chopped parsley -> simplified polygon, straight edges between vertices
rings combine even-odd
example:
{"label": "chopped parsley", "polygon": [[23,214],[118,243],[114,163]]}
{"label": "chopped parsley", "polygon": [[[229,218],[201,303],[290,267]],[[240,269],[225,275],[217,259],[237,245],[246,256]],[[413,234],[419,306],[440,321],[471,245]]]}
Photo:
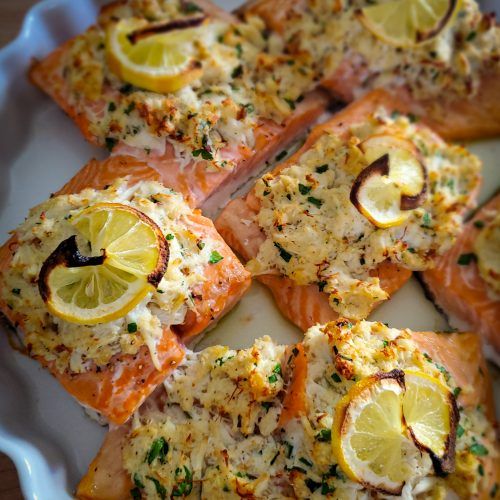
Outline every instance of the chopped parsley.
{"label": "chopped parsley", "polygon": [[284,443],[287,449],[286,452],[286,458],[291,458],[294,446],[287,442],[286,442]]}
{"label": "chopped parsley", "polygon": [[[190,470],[185,466],[183,466],[185,474],[185,479],[174,487],[172,494],[173,497],[187,496],[191,493],[193,485],[192,474]],[[178,468],[176,471],[176,475],[182,471]]]}
{"label": "chopped parsley", "polygon": [[189,2],[182,3],[182,10],[186,13],[191,14],[189,13],[202,12],[202,10],[198,5],[193,2]]}
{"label": "chopped parsley", "polygon": [[305,484],[311,492],[312,493],[314,493],[321,485],[321,483],[317,482],[310,478],[306,478],[304,482]]}
{"label": "chopped parsley", "polygon": [[134,473],[133,478],[134,484],[137,488],[141,488],[142,489],[145,487],[141,480],[139,475],[137,474],[139,473]]}
{"label": "chopped parsley", "polygon": [[330,486],[325,482],[323,482],[322,485],[321,493],[324,495],[335,492],[335,488],[334,486]]}
{"label": "chopped parsley", "polygon": [[312,188],[311,186],[307,186],[303,184],[299,183],[298,186],[300,194],[304,195],[308,194],[311,190]]}
{"label": "chopped parsley", "polygon": [[473,221],[475,222],[473,223],[476,228],[480,229],[484,227],[485,225],[484,221],[480,220],[475,220],[477,221]]}
{"label": "chopped parsley", "polygon": [[116,109],[116,104],[113,102],[109,102],[108,107],[108,111],[111,112],[115,111]]}
{"label": "chopped parsley", "polygon": [[281,365],[279,362],[273,369],[273,373],[277,374],[282,375]]}
{"label": "chopped parsley", "polygon": [[200,240],[200,241],[197,242],[197,246],[199,249],[200,250],[201,250],[205,247],[205,243],[204,242]]}
{"label": "chopped parsley", "polygon": [[124,111],[125,114],[128,115],[135,109],[135,102],[131,101],[133,102],[130,102],[126,109]]}
{"label": "chopped parsley", "polygon": [[238,66],[234,68],[231,74],[231,77],[234,79],[239,77],[242,76],[243,72],[243,67],[242,65],[238,65]]}
{"label": "chopped parsley", "polygon": [[327,171],[328,169],[328,164],[323,164],[323,165],[316,167],[316,172],[319,173],[323,173]]}
{"label": "chopped parsley", "polygon": [[237,43],[235,47],[236,53],[238,58],[241,58],[243,51],[241,43]]}
{"label": "chopped parsley", "polygon": [[261,402],[261,405],[266,411],[267,414],[269,410],[273,405],[272,402],[263,402],[262,404]]}
{"label": "chopped parsley", "polygon": [[469,447],[469,451],[473,454],[477,456],[485,456],[489,453],[487,448],[483,445],[479,443],[474,443]]}
{"label": "chopped parsley", "polygon": [[118,139],[111,137],[106,137],[105,140],[105,146],[107,150],[111,152],[114,148],[118,142]]}
{"label": "chopped parsley", "polygon": [[129,323],[128,322],[127,329],[128,333],[136,333],[138,328],[137,325],[137,323],[133,322]]}
{"label": "chopped parsley", "polygon": [[272,383],[276,383],[278,379],[276,374],[273,373],[273,374],[268,377],[269,382]]}
{"label": "chopped parsley", "polygon": [[166,496],[166,489],[157,479],[150,476],[146,476],[146,478],[154,483],[157,494],[160,496],[161,500],[165,500]]}
{"label": "chopped parsley", "polygon": [[408,115],[407,115],[410,122],[410,123],[414,123],[417,122],[418,119],[417,116],[412,113],[408,113]]}
{"label": "chopped parsley", "polygon": [[296,107],[295,102],[294,100],[288,98],[284,98],[284,99],[287,103],[289,106],[291,110],[295,110]]}
{"label": "chopped parsley", "polygon": [[325,281],[321,281],[317,283],[319,291],[322,292],[323,292],[325,287],[327,284],[327,282]]}
{"label": "chopped parsley", "polygon": [[20,295],[21,291],[21,289],[19,288],[13,288],[12,291],[12,293],[16,295]]}
{"label": "chopped parsley", "polygon": [[280,256],[285,262],[289,262],[291,260],[292,256],[292,254],[291,254],[284,249],[283,248],[279,243],[275,242],[274,241],[274,245],[277,249],[278,248]]}
{"label": "chopped parsley", "polygon": [[473,261],[477,258],[476,257],[474,253],[464,253],[466,254],[462,254],[458,257],[457,262],[460,265],[468,265]]}
{"label": "chopped parsley", "polygon": [[192,151],[192,155],[195,157],[197,157],[201,155],[202,159],[207,160],[213,160],[213,156],[211,152],[206,149],[202,148],[200,148]]}
{"label": "chopped parsley", "polygon": [[234,356],[230,356],[226,358],[220,357],[215,360],[215,365],[220,366],[221,366],[227,361],[234,358]]}
{"label": "chopped parsley", "polygon": [[252,113],[255,109],[253,104],[251,103],[246,103],[248,104],[244,104],[243,106],[247,113]]}
{"label": "chopped parsley", "polygon": [[209,262],[211,264],[215,264],[219,262],[224,258],[220,253],[215,250],[211,252]]}
{"label": "chopped parsley", "polygon": [[412,247],[410,247],[407,249],[409,253],[415,254],[416,252],[416,250]]}
{"label": "chopped parsley", "polygon": [[462,390],[461,387],[455,387],[453,391],[454,397],[457,398],[460,394]]}
{"label": "chopped parsley", "polygon": [[130,490],[130,494],[133,500],[141,500],[142,496],[139,488],[137,487],[134,488]]}
{"label": "chopped parsley", "polygon": [[170,240],[169,241],[174,239],[174,235],[170,233],[166,235],[166,240]]}
{"label": "chopped parsley", "polygon": [[310,196],[307,199],[307,201],[319,208],[324,204],[323,200]]}
{"label": "chopped parsley", "polygon": [[301,462],[307,466],[310,467],[312,467],[313,464],[307,459],[303,457],[300,457],[299,460]]}
{"label": "chopped parsley", "polygon": [[322,429],[319,431],[320,432],[316,434],[315,439],[320,442],[327,442],[331,441],[331,430],[329,429]]}
{"label": "chopped parsley", "polygon": [[422,222],[422,227],[426,228],[430,228],[431,222],[431,217],[429,213],[427,212],[426,212],[423,217]]}
{"label": "chopped parsley", "polygon": [[341,378],[337,373],[333,373],[331,376],[331,377],[336,383],[340,383],[341,382]]}
{"label": "chopped parsley", "polygon": [[479,464],[478,467],[478,472],[480,476],[484,476],[484,468],[482,464]]}
{"label": "chopped parsley", "polygon": [[466,40],[467,41],[469,41],[467,42],[474,40],[477,35],[478,34],[474,31],[472,31],[467,35]]}
{"label": "chopped parsley", "polygon": [[164,465],[169,448],[168,444],[163,437],[161,437],[154,440],[148,453],[146,458],[148,465],[151,465],[154,460],[158,458],[159,462]]}

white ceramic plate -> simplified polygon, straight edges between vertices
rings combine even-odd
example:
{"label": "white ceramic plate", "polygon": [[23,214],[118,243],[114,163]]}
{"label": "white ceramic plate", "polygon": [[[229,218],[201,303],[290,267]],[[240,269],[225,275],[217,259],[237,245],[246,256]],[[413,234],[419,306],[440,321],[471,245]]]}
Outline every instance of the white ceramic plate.
{"label": "white ceramic plate", "polygon": [[[0,52],[0,113],[2,128],[0,139],[2,170],[0,181],[0,241],[7,240],[7,233],[23,220],[28,208],[40,202],[65,182],[92,157],[104,158],[105,153],[85,142],[76,127],[51,101],[28,83],[25,76],[31,58],[44,56],[63,41],[85,29],[95,18],[101,0],[44,0],[27,14],[21,33],[16,40]],[[41,500],[68,499],[101,444],[105,430],[87,417],[77,403],[60,387],[59,383],[35,362],[11,350],[7,340],[6,329],[3,325],[0,329],[0,449],[12,457],[18,469],[25,497]],[[222,343],[236,348],[249,346],[256,337],[269,334],[278,342],[288,343],[300,340],[301,333],[280,316],[268,291],[255,283],[240,304],[213,330],[204,337],[199,347]],[[447,328],[446,323],[425,298],[419,285],[413,279],[389,301],[375,312],[371,318],[386,322],[395,327],[408,327],[418,330],[437,330]],[[497,163],[500,156],[500,139],[474,143],[470,148],[484,160],[484,184],[480,199],[484,201],[492,194],[499,182]],[[219,1],[227,9],[234,8],[240,1]],[[488,8],[493,8],[496,0],[491,0]]]}

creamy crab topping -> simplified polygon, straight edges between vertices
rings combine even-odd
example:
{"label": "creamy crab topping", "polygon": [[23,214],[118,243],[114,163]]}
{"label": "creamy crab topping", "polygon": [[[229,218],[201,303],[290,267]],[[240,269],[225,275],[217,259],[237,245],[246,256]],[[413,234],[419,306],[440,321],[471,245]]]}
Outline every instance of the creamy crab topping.
{"label": "creamy crab topping", "polygon": [[284,24],[284,47],[289,51],[306,52],[322,66],[326,75],[333,75],[347,63],[353,69],[342,74],[347,80],[345,89],[359,95],[370,89],[381,87],[404,87],[409,89],[416,98],[441,98],[449,93],[465,96],[471,96],[477,93],[482,75],[490,71],[498,72],[500,65],[500,30],[496,24],[494,14],[482,14],[475,0],[463,0],[454,18],[438,35],[425,42],[412,47],[399,48],[376,37],[359,21],[358,10],[383,1],[363,0],[316,1],[298,2]]}
{"label": "creamy crab topping", "polygon": [[[294,162],[275,174],[267,174],[256,183],[255,193],[260,203],[260,210],[255,219],[266,237],[256,257],[247,264],[253,275],[276,273],[289,277],[298,285],[318,284],[319,290],[328,294],[331,307],[341,315],[359,319],[366,317],[375,303],[388,298],[376,271],[377,267],[387,261],[411,270],[423,270],[433,265],[433,258],[450,248],[461,227],[464,209],[470,204],[471,194],[477,189],[480,161],[462,147],[445,143],[427,129],[398,114],[389,115],[382,107],[362,124],[351,127],[347,137],[325,132],[310,149],[305,152]],[[363,141],[382,136],[407,141],[415,146],[427,173],[427,191],[418,207],[407,211],[407,218],[384,229],[376,226],[351,203],[351,191],[358,176],[369,164],[363,152]]]}
{"label": "creamy crab topping", "polygon": [[[251,348],[238,351],[219,346],[210,347],[198,353],[188,353],[184,361],[165,380],[165,390],[155,395],[135,415],[123,447],[123,464],[134,483],[133,494],[139,498],[166,498],[180,496],[209,499],[246,497],[259,498],[385,498],[384,494],[366,488],[363,484],[350,480],[339,465],[332,447],[331,429],[336,405],[355,383],[377,373],[394,370],[416,370],[436,379],[459,398],[460,390],[447,370],[418,349],[409,331],[392,329],[380,323],[361,322],[354,325],[344,320],[322,326],[318,324],[307,332],[301,348],[277,346],[267,337],[257,340]],[[485,476],[485,457],[496,457],[494,430],[485,417],[482,407],[461,409],[457,435],[456,471],[444,478],[437,476],[428,455],[411,446],[411,456],[405,456],[412,468],[412,477],[404,486],[400,498],[428,498],[457,494],[465,498],[479,491]],[[286,403],[285,394],[293,389],[290,383],[298,356],[304,356],[307,365],[303,404],[299,393],[295,393],[296,401]],[[284,418],[286,404],[295,409],[290,418]]]}
{"label": "creamy crab topping", "polygon": [[[144,345],[148,346],[154,363],[158,365],[156,347],[163,335],[164,328],[183,323],[187,310],[194,308],[192,293],[194,287],[204,282],[204,267],[210,262],[215,246],[209,238],[200,239],[184,222],[193,212],[180,195],[156,182],[144,181],[130,186],[126,179],[120,179],[104,190],[86,189],[77,194],[55,196],[32,209],[24,223],[13,233],[15,240],[12,258],[7,268],[2,273],[2,297],[15,316],[20,318],[24,343],[30,354],[56,364],[57,371],[83,372],[93,365],[104,366],[117,354],[135,354]],[[102,202],[129,205],[150,217],[159,227],[168,241],[170,255],[168,267],[156,290],[150,293],[135,307],[124,316],[112,321],[90,326],[73,323],[50,314],[38,290],[37,279],[43,263],[59,244],[77,232],[70,219],[87,207]]]}
{"label": "creamy crab topping", "polygon": [[135,87],[117,77],[110,68],[106,55],[106,32],[119,20],[133,18],[145,20],[153,25],[205,15],[194,2],[171,1],[130,2],[101,14],[98,24],[70,42],[61,65],[61,75],[70,104],[89,118],[88,132],[111,150],[119,143],[145,150],[148,155],[161,156],[171,147],[183,165],[196,160],[204,162],[209,170],[232,169],[237,157],[247,156],[255,144],[255,128],[267,118],[280,123],[289,116],[306,91],[310,90],[317,75],[308,57],[291,57],[274,50],[276,36],[269,37],[261,19],[253,16],[244,22],[233,23],[209,17],[197,30],[195,44],[202,69],[201,77],[175,92],[163,94]]}

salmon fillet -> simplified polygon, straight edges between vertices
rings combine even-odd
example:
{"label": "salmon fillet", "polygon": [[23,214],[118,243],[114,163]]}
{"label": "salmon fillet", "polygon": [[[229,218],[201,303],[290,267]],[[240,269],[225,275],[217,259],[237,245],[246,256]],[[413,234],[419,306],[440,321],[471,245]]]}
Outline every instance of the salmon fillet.
{"label": "salmon fillet", "polygon": [[[68,392],[84,405],[100,412],[112,422],[120,424],[126,420],[183,357],[184,351],[183,343],[193,338],[218,320],[235,305],[251,284],[250,276],[216,230],[212,222],[195,209],[186,223],[189,229],[201,237],[210,237],[219,253],[224,257],[223,261],[215,265],[207,265],[205,269],[206,280],[195,290],[195,309],[187,313],[184,324],[165,329],[158,351],[161,370],[155,368],[148,349],[144,345],[136,355],[116,355],[108,365],[83,373],[59,372],[53,363],[41,358],[37,359],[58,379]],[[146,180],[160,180],[158,172],[144,164],[137,164],[136,160],[115,157],[101,163],[93,160],[70,180],[57,194],[66,194],[78,192],[86,188],[102,189],[118,178],[128,176],[130,184]],[[7,270],[16,246],[15,238],[13,237],[0,248],[0,275]],[[0,304],[0,310],[8,319],[12,325],[22,331],[24,318],[16,315],[3,300]]]}
{"label": "salmon fillet", "polygon": [[461,255],[474,253],[473,244],[480,230],[475,224],[478,220],[486,224],[494,218],[500,209],[500,195],[496,195],[493,199],[483,206],[465,226],[463,231],[453,248],[437,260],[436,267],[418,274],[427,291],[429,296],[439,309],[445,313],[452,325],[462,328],[467,328],[480,334],[485,345],[487,356],[499,362],[500,356],[500,335],[498,329],[500,322],[500,300],[488,290],[488,286],[478,271],[477,262],[473,259],[466,265],[460,265],[458,262]]}
{"label": "salmon fillet", "polygon": [[[300,328],[304,330],[317,323],[325,323],[339,317],[328,303],[328,293],[320,292],[317,285],[302,286],[294,283],[291,279],[275,274],[266,274],[255,277],[269,287],[282,313]],[[260,209],[260,202],[252,191],[245,198],[232,200],[222,212],[216,221],[216,227],[227,243],[246,261],[256,257],[260,247],[265,240],[265,236],[256,222],[255,218]],[[378,90],[351,104],[339,112],[329,121],[313,128],[302,148],[288,159],[277,166],[273,173],[275,174],[295,163],[302,154],[310,149],[325,132],[332,132],[342,137],[347,136],[350,125],[362,123],[368,114],[382,106],[389,110],[400,109],[399,103],[384,91]],[[380,278],[382,288],[390,295],[397,291],[412,275],[411,271],[386,260],[372,271],[372,275]],[[471,204],[472,206],[475,193],[471,193]]]}
{"label": "salmon fillet", "polygon": [[[329,96],[318,90],[307,95],[296,107],[293,113],[281,124],[265,119],[260,120],[254,132],[255,145],[251,148],[242,145],[227,152],[235,164],[233,169],[210,171],[204,161],[198,162],[192,161],[185,165],[181,165],[171,144],[167,144],[165,151],[162,155],[153,151],[148,154],[143,148],[129,146],[120,142],[113,148],[112,157],[117,156],[117,161],[137,162],[143,165],[148,165],[158,171],[163,182],[183,194],[188,203],[194,207],[200,206],[214,193],[222,188],[226,187],[228,196],[267,161],[289,145],[297,137],[316,121],[327,105]],[[101,113],[106,103],[105,99],[87,100],[83,111],[72,104],[71,90],[63,78],[63,60],[73,40],[69,40],[42,60],[34,62],[28,72],[31,82],[51,97],[77,125],[86,139],[94,145],[102,146],[102,139],[91,132],[91,122],[88,113]],[[207,2],[203,2],[204,9],[218,18],[235,21],[231,15]],[[127,2],[114,2],[104,8],[105,15],[112,15],[113,10]]]}
{"label": "salmon fillet", "polygon": [[[412,113],[447,140],[478,139],[500,135],[500,100],[498,96],[498,81],[500,77],[500,70],[498,66],[485,64],[483,68],[476,70],[480,72],[478,90],[471,98],[458,95],[446,89],[436,98],[420,99],[413,96],[406,85],[400,83],[401,77],[395,74],[391,81],[386,82],[385,86],[403,106],[401,112]],[[324,77],[320,84],[336,97],[346,102],[351,102],[367,93],[371,89],[366,83],[377,74],[371,67],[369,60],[351,55],[342,60],[333,73]],[[251,0],[235,12],[243,17],[249,14],[257,15],[263,18],[270,29],[278,33],[284,33],[287,22],[295,18],[294,11],[303,9],[309,4],[308,0],[287,1]],[[332,2],[332,9],[342,10],[342,2]],[[485,15],[485,22],[496,22],[491,20],[489,15]],[[376,39],[374,43],[384,43]]]}
{"label": "salmon fillet", "polygon": [[[491,383],[478,336],[471,333],[442,334],[430,332],[412,332],[412,337],[421,351],[431,356],[435,362],[442,364],[462,389],[458,397],[458,403],[464,407],[484,406],[488,418],[495,426],[495,417]],[[91,463],[86,474],[77,487],[76,498],[83,500],[118,500],[128,497],[130,489],[134,486],[129,474],[123,469],[121,451],[127,441],[130,423],[119,427],[113,427],[108,433],[97,455]],[[291,420],[306,415],[306,380],[308,369],[308,359],[302,343],[287,346],[284,359],[293,359],[285,367],[284,377],[287,382],[281,413],[279,419],[279,425],[284,426]],[[475,499],[489,499],[489,492],[499,477],[500,461],[498,457],[494,458],[485,457],[483,463],[485,476],[484,489]],[[165,397],[165,392],[159,391],[153,394],[139,411],[147,411],[148,405],[161,410]]]}

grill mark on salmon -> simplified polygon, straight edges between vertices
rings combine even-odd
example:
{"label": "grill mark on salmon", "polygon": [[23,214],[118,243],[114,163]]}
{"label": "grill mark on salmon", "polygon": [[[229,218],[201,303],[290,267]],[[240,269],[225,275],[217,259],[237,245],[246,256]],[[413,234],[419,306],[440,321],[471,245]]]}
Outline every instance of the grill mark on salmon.
{"label": "grill mark on salmon", "polygon": [[[105,367],[78,374],[67,371],[60,373],[54,363],[38,357],[38,361],[56,377],[69,393],[83,404],[100,412],[112,422],[122,424],[184,356],[183,342],[190,340],[219,319],[235,305],[251,284],[251,277],[218,233],[210,220],[202,216],[198,210],[194,210],[192,215],[185,221],[188,228],[203,237],[214,240],[214,248],[225,258],[218,265],[206,265],[205,272],[206,281],[196,288],[195,310],[188,313],[183,324],[164,330],[164,334],[158,346],[158,354],[161,370],[157,371],[146,346],[142,347],[136,355],[117,355]],[[112,157],[102,162],[92,160],[61,189],[55,194],[67,194],[81,191],[86,188],[102,189],[120,177],[129,176],[129,183],[150,180],[161,180],[157,171],[143,163],[129,157]],[[15,238],[11,237],[0,249],[0,287],[2,273],[6,271],[16,246]],[[4,301],[0,301],[0,310],[14,326],[22,330],[24,318],[15,314]]]}
{"label": "grill mark on salmon", "polygon": [[419,276],[433,301],[446,315],[454,326],[464,327],[480,334],[483,338],[484,343],[493,348],[495,354],[487,353],[493,358],[500,359],[500,335],[497,328],[500,323],[500,299],[495,299],[492,293],[488,290],[488,286],[479,273],[477,265],[474,259],[467,265],[458,265],[460,255],[474,253],[473,244],[480,230],[474,223],[479,220],[487,223],[493,219],[500,209],[500,193],[478,211],[465,226],[463,231],[452,248],[437,260],[435,268],[424,271]]}

